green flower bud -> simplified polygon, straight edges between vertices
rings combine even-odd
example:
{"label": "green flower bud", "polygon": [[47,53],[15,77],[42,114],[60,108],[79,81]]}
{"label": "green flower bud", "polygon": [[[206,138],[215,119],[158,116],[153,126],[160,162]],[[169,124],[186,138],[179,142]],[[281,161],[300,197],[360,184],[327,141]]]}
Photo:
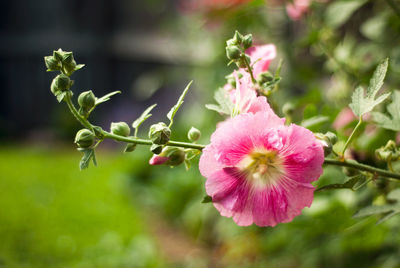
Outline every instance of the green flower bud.
{"label": "green flower bud", "polygon": [[226,55],[228,59],[232,60],[236,60],[240,58],[241,52],[240,48],[237,46],[227,46],[226,49]]}
{"label": "green flower bud", "polygon": [[233,41],[237,44],[241,44],[243,41],[243,36],[236,30],[234,35],[232,39],[233,39]]}
{"label": "green flower bud", "polygon": [[130,128],[128,124],[124,122],[112,122],[111,125],[110,129],[113,134],[121,136],[128,137],[130,133]]}
{"label": "green flower bud", "polygon": [[386,145],[380,148],[375,151],[377,158],[386,161],[395,161],[399,159],[400,159],[400,152],[396,146],[396,144],[393,140],[389,140]]}
{"label": "green flower bud", "polygon": [[193,141],[197,141],[200,138],[201,134],[201,133],[197,128],[191,127],[191,128],[188,133],[188,139],[193,142]]}
{"label": "green flower bud", "polygon": [[47,56],[45,57],[44,57],[46,68],[47,66],[47,71],[56,71],[61,69],[61,65],[60,61],[59,61],[52,56]]}
{"label": "green flower bud", "polygon": [[252,43],[253,39],[252,34],[248,34],[244,36],[242,41],[244,49],[247,49],[251,47],[252,45]]}
{"label": "green flower bud", "polygon": [[53,56],[56,60],[61,62],[63,58],[63,56],[65,52],[60,48],[56,51],[53,51]]}
{"label": "green flower bud", "polygon": [[324,155],[327,156],[332,152],[333,148],[333,146],[337,141],[338,140],[336,134],[335,134],[331,132],[328,132],[324,134],[322,133],[315,133],[315,137],[319,140],[323,146],[324,150]]}
{"label": "green flower bud", "polygon": [[258,76],[258,80],[262,85],[262,83],[271,82],[274,78],[274,76],[269,72],[267,71],[262,73]]}
{"label": "green flower bud", "polygon": [[53,93],[54,94],[59,91],[65,91],[67,90],[71,87],[73,82],[71,81],[69,77],[63,74],[58,74],[53,80],[51,86],[51,90]]}
{"label": "green flower bud", "polygon": [[162,145],[154,144],[152,144],[150,148],[150,151],[153,153],[158,155],[159,154],[162,152]]}
{"label": "green flower bud", "polygon": [[132,152],[136,149],[136,145],[138,144],[134,143],[128,143],[125,148],[124,152]]}
{"label": "green flower bud", "polygon": [[72,75],[73,71],[74,72],[77,65],[74,59],[72,52],[65,52],[64,56],[63,54],[62,64],[64,72],[68,74],[68,75]]}
{"label": "green flower bud", "polygon": [[149,137],[155,145],[156,144],[165,144],[169,141],[171,133],[171,130],[167,127],[165,123],[161,122],[151,126],[149,132]]}
{"label": "green flower bud", "polygon": [[168,157],[168,160],[164,163],[167,165],[171,166],[175,166],[179,165],[183,163],[185,159],[185,151],[180,148],[176,147],[166,146],[159,155],[164,157]]}
{"label": "green flower bud", "polygon": [[87,129],[81,129],[81,130],[77,132],[74,143],[75,143],[81,148],[88,148],[92,146],[93,145],[95,141],[95,137],[94,133]]}
{"label": "green flower bud", "polygon": [[227,46],[231,46],[238,45],[238,44],[234,39],[230,39],[226,41]]}
{"label": "green flower bud", "polygon": [[91,90],[90,91],[86,91],[81,93],[78,98],[78,103],[83,110],[87,111],[94,107],[95,105],[96,100],[95,96]]}
{"label": "green flower bud", "polygon": [[288,102],[284,104],[282,108],[282,111],[285,116],[292,116],[295,110],[295,106],[290,102]]}

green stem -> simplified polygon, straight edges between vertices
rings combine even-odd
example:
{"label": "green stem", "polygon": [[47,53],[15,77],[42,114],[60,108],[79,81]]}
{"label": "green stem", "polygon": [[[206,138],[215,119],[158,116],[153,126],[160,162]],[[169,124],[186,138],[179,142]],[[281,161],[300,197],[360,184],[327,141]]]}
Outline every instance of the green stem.
{"label": "green stem", "polygon": [[354,137],[354,135],[362,123],[362,116],[360,116],[359,121],[356,126],[353,130],[351,134],[346,142],[342,151],[342,156],[344,156],[344,154],[349,144],[350,144]]}
{"label": "green stem", "polygon": [[400,180],[400,174],[391,172],[386,170],[359,163],[357,161],[353,160],[346,160],[342,161],[334,159],[325,158],[324,164],[327,165],[331,165],[348,167],[363,171],[371,172],[371,173],[386,177],[392,178]]}
{"label": "green stem", "polygon": [[64,100],[67,104],[71,112],[78,121],[85,127],[93,131],[93,127],[86,119],[82,117],[76,109],[71,99],[71,92],[69,91],[65,94]]}
{"label": "green stem", "polygon": [[249,62],[248,61],[246,57],[246,54],[243,53],[243,58],[246,65],[247,69],[250,74],[253,84],[256,84],[256,79],[255,79],[253,74],[252,69]]}

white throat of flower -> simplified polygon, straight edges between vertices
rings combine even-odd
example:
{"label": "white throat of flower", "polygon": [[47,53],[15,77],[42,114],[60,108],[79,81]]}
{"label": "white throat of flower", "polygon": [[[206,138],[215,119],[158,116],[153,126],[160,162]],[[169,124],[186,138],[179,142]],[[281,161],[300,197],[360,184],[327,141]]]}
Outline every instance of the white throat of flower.
{"label": "white throat of flower", "polygon": [[239,163],[238,167],[241,171],[245,173],[248,181],[254,187],[259,188],[263,188],[267,187],[274,186],[278,181],[284,174],[284,169],[283,160],[276,151],[268,150],[264,148],[259,149],[255,149]]}

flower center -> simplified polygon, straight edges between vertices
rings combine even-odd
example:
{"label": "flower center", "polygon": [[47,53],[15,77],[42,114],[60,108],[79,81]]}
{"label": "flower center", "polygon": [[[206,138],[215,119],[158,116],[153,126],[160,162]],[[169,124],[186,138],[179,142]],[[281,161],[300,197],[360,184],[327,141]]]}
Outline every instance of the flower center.
{"label": "flower center", "polygon": [[252,152],[239,163],[239,168],[247,175],[247,179],[256,187],[265,188],[263,187],[274,185],[284,173],[283,164],[282,158],[278,155],[276,151],[270,151],[263,148],[261,149],[257,149]]}

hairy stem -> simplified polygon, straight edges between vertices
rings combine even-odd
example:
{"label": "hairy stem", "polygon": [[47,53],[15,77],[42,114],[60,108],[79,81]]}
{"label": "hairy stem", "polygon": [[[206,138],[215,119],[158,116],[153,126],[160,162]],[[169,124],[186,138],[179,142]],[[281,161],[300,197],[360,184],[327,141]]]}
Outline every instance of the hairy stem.
{"label": "hairy stem", "polygon": [[245,54],[243,54],[243,58],[247,68],[248,72],[250,73],[251,79],[254,85],[255,83],[256,85],[256,79],[255,79],[253,74],[252,69],[249,62],[248,61]]}
{"label": "hairy stem", "polygon": [[81,116],[72,102],[71,97],[71,92],[68,91],[64,98],[64,100],[67,104],[71,112],[78,121],[85,127],[91,130],[93,130],[93,126],[84,118]]}

